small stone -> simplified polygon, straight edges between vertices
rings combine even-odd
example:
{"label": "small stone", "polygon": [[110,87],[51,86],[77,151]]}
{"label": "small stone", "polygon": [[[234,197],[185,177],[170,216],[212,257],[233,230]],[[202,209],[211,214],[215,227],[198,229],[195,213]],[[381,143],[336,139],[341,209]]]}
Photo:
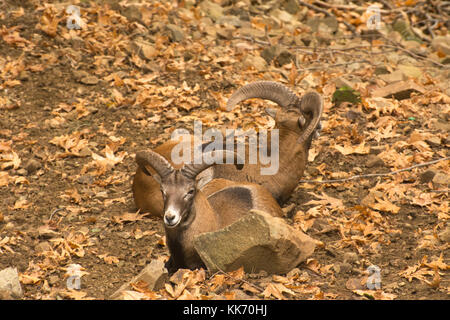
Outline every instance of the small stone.
{"label": "small stone", "polygon": [[233,31],[230,29],[223,29],[221,28],[216,30],[218,36],[221,38],[228,40],[232,39],[233,35]]}
{"label": "small stone", "polygon": [[381,74],[380,73],[379,78],[388,83],[392,83],[404,80],[404,74],[401,70],[397,70],[392,73],[385,74]]}
{"label": "small stone", "polygon": [[81,79],[89,76],[89,73],[85,71],[81,70],[74,70],[73,72],[72,70],[73,77],[78,81],[82,80]]}
{"label": "small stone", "polygon": [[266,62],[263,58],[259,56],[247,55],[244,60],[243,63],[244,67],[247,68],[252,67],[256,69],[258,71],[264,71],[266,68],[267,67]]}
{"label": "small stone", "polygon": [[132,4],[125,7],[120,8],[120,13],[124,16],[130,21],[133,22],[137,21],[138,22],[142,22],[142,14],[140,10],[140,6],[133,4]]}
{"label": "small stone", "polygon": [[343,274],[351,272],[352,268],[352,267],[349,263],[345,262],[339,265],[340,272],[345,273]]}
{"label": "small stone", "polygon": [[26,169],[22,168],[17,170],[17,174],[21,176],[26,176],[28,173]]}
{"label": "small stone", "polygon": [[294,56],[287,50],[282,50],[278,55],[275,60],[277,66],[282,66],[291,62],[294,58]]}
{"label": "small stone", "polygon": [[434,176],[436,175],[436,171],[431,169],[427,170],[422,173],[421,173],[419,178],[421,183],[428,183],[433,180]]}
{"label": "small stone", "polygon": [[445,173],[441,171],[438,171],[435,176],[434,176],[432,181],[434,184],[441,185],[446,185],[450,184],[450,176]]}
{"label": "small stone", "polygon": [[215,22],[218,24],[223,25],[227,24],[231,26],[236,27],[238,28],[242,26],[242,22],[238,17],[231,15],[226,15],[221,17]]}
{"label": "small stone", "polygon": [[443,53],[448,56],[450,56],[450,36],[448,35],[444,36],[438,36],[434,38],[431,44],[432,48],[437,51]]}
{"label": "small stone", "polygon": [[370,148],[370,154],[378,155],[379,154],[385,150],[385,146],[373,146],[371,147]]}
{"label": "small stone", "polygon": [[163,261],[157,260],[152,260],[139,274],[130,281],[120,287],[116,292],[111,295],[110,299],[118,300],[123,299],[124,293],[132,288],[131,284],[141,281],[147,283],[148,290],[156,291],[162,288],[164,284],[168,278],[168,272],[164,265]]}
{"label": "small stone", "polygon": [[422,70],[414,66],[406,65],[399,65],[398,67],[401,72],[408,78],[409,77],[415,78],[419,78],[422,76],[423,72]]}
{"label": "small stone", "polygon": [[203,13],[214,21],[216,21],[220,19],[223,15],[223,13],[224,9],[219,5],[215,3],[208,1],[204,1],[198,6]]}
{"label": "small stone", "polygon": [[344,262],[351,263],[355,263],[358,259],[358,255],[356,253],[352,252],[346,252],[343,257],[344,258]]}
{"label": "small stone", "polygon": [[278,46],[272,46],[265,48],[260,54],[263,59],[269,64],[278,54],[280,50]]}
{"label": "small stone", "polygon": [[383,66],[380,66],[375,68],[374,73],[376,75],[388,74],[390,73],[387,68]]}
{"label": "small stone", "polygon": [[60,235],[59,234],[59,233],[52,230],[50,228],[48,225],[45,225],[38,227],[38,235],[40,238],[47,239],[53,238]]}
{"label": "small stone", "polygon": [[85,175],[81,175],[77,180],[78,183],[83,184],[92,184],[94,181],[94,177],[90,175],[86,175],[88,174]]}
{"label": "small stone", "polygon": [[443,231],[438,234],[438,238],[443,242],[446,243],[450,243],[450,226],[446,226],[448,227]]}
{"label": "small stone", "polygon": [[52,248],[49,242],[47,241],[43,241],[36,245],[34,249],[35,249],[36,253],[41,253],[47,251],[52,251]]}
{"label": "small stone", "polygon": [[88,85],[96,85],[99,81],[99,79],[95,76],[91,75],[89,76],[84,77],[79,81],[82,83]]}
{"label": "small stone", "polygon": [[183,41],[185,37],[183,29],[176,25],[172,24],[169,24],[165,27],[169,30],[170,34],[169,32],[170,39],[174,42],[178,42]]}
{"label": "small stone", "polygon": [[19,279],[19,276],[16,268],[9,267],[0,271],[0,290],[3,296],[7,297],[9,296],[14,299],[19,299],[23,297],[23,293]]}
{"label": "small stone", "polygon": [[369,168],[376,167],[382,167],[386,165],[382,159],[375,155],[368,155],[367,158],[366,162],[366,166]]}
{"label": "small stone", "polygon": [[286,11],[291,14],[294,15],[300,10],[300,7],[296,0],[288,0],[286,1],[284,1],[284,5],[283,6]]}
{"label": "small stone", "polygon": [[348,290],[363,290],[367,289],[363,283],[362,279],[358,278],[349,278],[351,279],[347,280],[346,285],[345,285]]}
{"label": "small stone", "polygon": [[339,78],[334,79],[334,83],[335,83],[337,89],[338,88],[344,87],[353,88],[353,83],[352,83],[346,79],[342,77],[337,77]]}
{"label": "small stone", "polygon": [[31,159],[26,163],[25,168],[27,170],[28,174],[32,174],[36,171],[41,168],[41,163],[38,161],[34,159]]}
{"label": "small stone", "polygon": [[157,56],[158,52],[153,45],[145,41],[141,41],[137,40],[133,42],[132,41],[131,47],[132,51],[137,54],[142,58],[148,60],[150,60]]}

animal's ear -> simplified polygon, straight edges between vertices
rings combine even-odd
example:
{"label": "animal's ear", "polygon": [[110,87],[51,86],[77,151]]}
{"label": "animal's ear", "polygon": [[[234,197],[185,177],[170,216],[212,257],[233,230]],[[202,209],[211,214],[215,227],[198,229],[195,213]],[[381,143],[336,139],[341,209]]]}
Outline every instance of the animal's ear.
{"label": "animal's ear", "polygon": [[299,127],[302,128],[303,128],[306,122],[305,118],[304,118],[302,114],[300,117],[299,115],[298,121]]}
{"label": "animal's ear", "polygon": [[272,108],[267,107],[265,110],[265,111],[268,115],[274,119],[275,119],[277,112],[277,110]]}
{"label": "animal's ear", "polygon": [[213,167],[211,167],[203,171],[197,176],[196,181],[196,189],[199,190],[200,190],[208,183],[213,179],[213,174],[214,172]]}
{"label": "animal's ear", "polygon": [[161,183],[161,177],[156,173],[152,173],[148,170],[147,165],[146,167],[145,165],[140,167],[143,173],[154,178],[160,185]]}

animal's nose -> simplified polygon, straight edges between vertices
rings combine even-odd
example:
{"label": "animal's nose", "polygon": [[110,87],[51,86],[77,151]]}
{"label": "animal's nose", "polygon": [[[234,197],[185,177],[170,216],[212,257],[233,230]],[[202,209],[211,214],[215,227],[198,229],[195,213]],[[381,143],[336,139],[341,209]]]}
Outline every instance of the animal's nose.
{"label": "animal's nose", "polygon": [[165,215],[167,222],[171,223],[175,220],[176,216],[177,215],[170,213],[168,213]]}
{"label": "animal's nose", "polygon": [[167,227],[173,227],[175,226],[179,223],[180,219],[180,218],[179,214],[175,211],[169,209],[169,210],[166,211],[164,215],[164,221]]}

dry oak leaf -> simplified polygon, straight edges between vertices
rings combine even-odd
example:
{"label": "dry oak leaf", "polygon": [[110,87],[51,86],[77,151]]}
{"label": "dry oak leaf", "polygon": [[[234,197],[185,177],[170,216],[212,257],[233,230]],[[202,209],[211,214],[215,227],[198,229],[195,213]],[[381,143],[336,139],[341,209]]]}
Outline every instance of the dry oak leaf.
{"label": "dry oak leaf", "polygon": [[399,212],[400,208],[392,203],[388,200],[384,199],[380,199],[376,197],[375,198],[375,199],[377,202],[373,204],[370,204],[370,207],[376,210],[382,211],[385,212],[390,212],[396,214]]}
{"label": "dry oak leaf", "polygon": [[343,207],[343,203],[342,200],[329,196],[323,192],[322,193],[321,195],[318,195],[312,192],[308,193],[319,199],[321,200],[311,200],[304,205],[317,205],[315,204],[326,206],[330,206],[333,210],[339,209]]}
{"label": "dry oak leaf", "polygon": [[370,151],[370,146],[365,146],[365,142],[363,142],[356,146],[351,146],[353,145],[346,144],[343,146],[338,145],[334,145],[334,148],[340,152],[344,155],[357,154],[368,154]]}

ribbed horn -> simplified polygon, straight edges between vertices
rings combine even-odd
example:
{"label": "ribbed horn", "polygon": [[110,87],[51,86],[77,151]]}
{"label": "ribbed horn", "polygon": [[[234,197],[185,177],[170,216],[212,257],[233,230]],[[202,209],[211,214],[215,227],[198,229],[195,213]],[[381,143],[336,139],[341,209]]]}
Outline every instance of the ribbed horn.
{"label": "ribbed horn", "polygon": [[141,167],[145,167],[146,165],[150,166],[157,172],[159,176],[163,179],[173,172],[174,170],[173,166],[162,156],[154,151],[149,150],[147,151],[141,151],[136,153],[136,160],[137,164]]}
{"label": "ribbed horn", "polygon": [[[194,179],[199,174],[203,171],[216,164],[217,163],[213,163],[209,164],[204,162],[199,164],[185,164],[181,171],[183,175],[189,178]],[[222,158],[224,165],[226,162],[228,153],[234,155],[234,163],[237,169],[242,169],[243,165],[238,163],[243,163],[243,159],[235,152],[230,150],[216,150],[208,152],[202,154],[202,160],[205,156],[209,156],[213,157],[215,152],[219,152],[222,154]]]}
{"label": "ribbed horn", "polygon": [[300,104],[300,111],[304,114],[311,114],[312,117],[308,125],[305,129],[301,136],[297,140],[298,143],[302,143],[306,141],[311,135],[320,123],[321,116],[323,111],[323,99],[318,93],[314,92],[307,92],[302,98]]}
{"label": "ribbed horn", "polygon": [[299,97],[288,88],[280,83],[271,81],[258,81],[245,85],[237,90],[229,99],[226,107],[227,111],[231,111],[235,105],[245,100],[252,98],[259,98],[269,100],[276,103],[282,107],[285,108],[292,105],[298,105],[300,101]]}

